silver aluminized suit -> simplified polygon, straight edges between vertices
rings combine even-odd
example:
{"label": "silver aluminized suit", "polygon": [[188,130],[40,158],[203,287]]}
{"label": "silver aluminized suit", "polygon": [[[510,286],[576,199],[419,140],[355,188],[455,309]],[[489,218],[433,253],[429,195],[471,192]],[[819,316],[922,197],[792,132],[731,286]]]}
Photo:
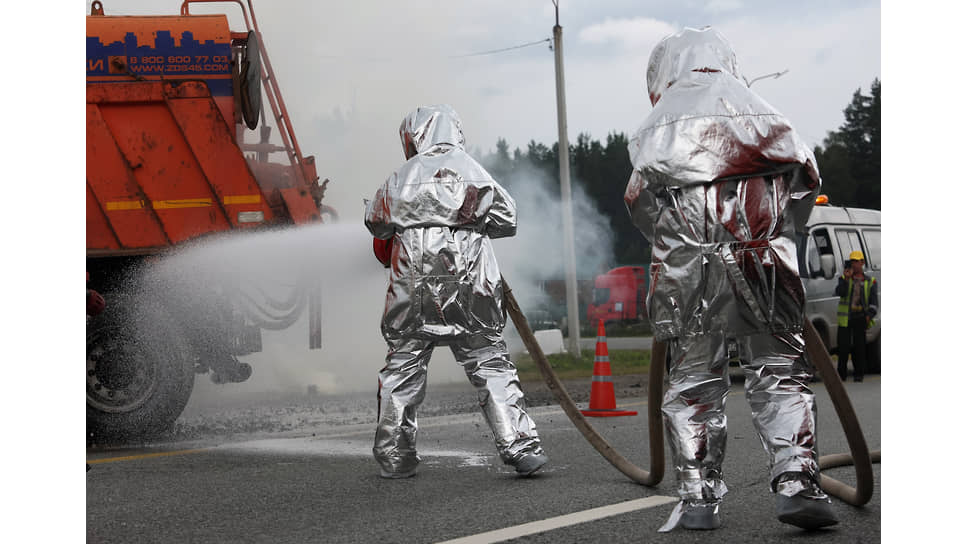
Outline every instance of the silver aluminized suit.
{"label": "silver aluminized suit", "polygon": [[822,499],[809,483],[819,481],[816,445],[816,409],[813,393],[808,386],[814,368],[804,359],[803,319],[804,291],[800,280],[795,239],[809,216],[821,183],[813,154],[801,141],[788,120],[741,82],[734,52],[722,36],[712,29],[686,29],[659,42],[651,56],[646,76],[653,109],[629,142],[633,172],[624,197],[633,221],[653,246],[647,307],[656,339],[667,340],[672,360],[663,403],[664,419],[677,473],[680,502],[662,531],[674,528],[685,505],[702,503],[716,508],[727,489],[723,481],[722,464],[726,441],[725,399],[729,388],[728,360],[738,355],[746,377],[746,392],[757,431],[770,460],[772,490],[790,496],[805,490]]}
{"label": "silver aluminized suit", "polygon": [[512,198],[465,149],[459,117],[449,105],[420,107],[405,118],[399,130],[408,161],[389,177],[366,207],[365,224],[374,237],[393,240],[390,261],[390,277],[381,329],[389,347],[386,364],[379,374],[381,388],[380,413],[373,452],[385,476],[412,473],[419,461],[416,451],[416,411],[425,396],[427,365],[436,344],[447,344],[478,392],[479,401],[503,462],[514,465],[524,456],[543,454],[534,423],[527,413],[515,366],[511,361],[502,335],[505,319],[502,278],[490,239],[516,234],[516,208]]}

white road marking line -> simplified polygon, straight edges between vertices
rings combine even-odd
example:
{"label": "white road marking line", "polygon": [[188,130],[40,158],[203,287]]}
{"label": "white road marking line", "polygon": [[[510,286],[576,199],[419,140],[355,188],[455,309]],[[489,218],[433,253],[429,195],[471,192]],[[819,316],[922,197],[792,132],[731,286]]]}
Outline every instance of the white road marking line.
{"label": "white road marking line", "polygon": [[539,533],[621,514],[671,503],[678,502],[678,498],[658,495],[641,499],[633,500],[550,518],[542,520],[446,541],[437,544],[488,544]]}

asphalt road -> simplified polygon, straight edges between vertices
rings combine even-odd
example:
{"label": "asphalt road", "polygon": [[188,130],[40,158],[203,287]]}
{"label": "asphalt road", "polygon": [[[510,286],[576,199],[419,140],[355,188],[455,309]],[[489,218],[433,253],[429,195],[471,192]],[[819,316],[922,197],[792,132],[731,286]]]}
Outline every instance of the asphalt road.
{"label": "asphalt road", "polygon": [[[186,415],[169,441],[126,448],[89,447],[87,456],[92,469],[87,475],[87,541],[92,542],[441,542],[511,528],[510,532],[467,541],[488,542],[521,534],[513,542],[640,542],[659,538],[664,542],[782,542],[792,538],[828,542],[879,542],[881,517],[880,465],[875,465],[876,488],[871,503],[859,509],[834,501],[840,525],[810,534],[774,520],[765,455],[753,430],[740,379],[736,379],[728,401],[729,439],[724,470],[730,491],[723,507],[723,526],[714,535],[677,530],[668,534],[657,533],[675,503],[674,476],[668,460],[665,479],[654,489],[629,482],[586,443],[557,406],[534,406],[531,410],[551,462],[536,478],[521,479],[500,462],[469,385],[439,386],[429,392],[420,421],[420,450],[423,461],[414,479],[383,481],[370,454],[375,414],[372,399],[356,395],[344,397],[274,396],[237,400]],[[617,449],[639,465],[647,468],[645,387],[624,388],[619,404],[641,411],[638,416],[595,420],[595,425]],[[880,379],[873,375],[863,383],[846,383],[871,449],[880,449]],[[821,454],[847,451],[846,441],[822,383],[817,385]],[[852,468],[837,468],[826,473],[852,483]],[[524,385],[536,399],[541,384]]]}

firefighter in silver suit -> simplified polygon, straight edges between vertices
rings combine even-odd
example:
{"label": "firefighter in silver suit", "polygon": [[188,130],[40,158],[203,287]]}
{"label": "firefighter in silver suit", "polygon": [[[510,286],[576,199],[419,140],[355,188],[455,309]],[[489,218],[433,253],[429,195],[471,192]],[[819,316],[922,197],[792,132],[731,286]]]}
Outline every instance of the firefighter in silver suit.
{"label": "firefighter in silver suit", "polygon": [[743,84],[733,50],[721,34],[708,27],[700,30],[687,28],[662,40],[651,53],[646,80],[653,109],[630,140],[629,149],[633,170],[624,198],[633,221],[653,246],[647,307],[656,339],[667,342],[671,360],[663,406],[664,423],[676,470],[680,501],[660,532],[675,528],[712,529],[720,526],[719,506],[727,490],[722,469],[726,443],[725,401],[729,388],[728,360],[738,357],[745,375],[745,387],[754,425],[769,458],[771,490],[776,494],[776,513],[780,521],[810,529],[838,523],[828,498],[819,487],[815,399],[809,385],[814,369],[804,356],[803,309],[805,297],[799,274],[796,243],[822,184],[813,153],[800,139],[787,119]]}
{"label": "firefighter in silver suit", "polygon": [[448,345],[476,390],[486,420],[492,430],[501,459],[522,475],[531,475],[547,462],[533,420],[528,416],[516,369],[501,334],[506,321],[502,278],[490,239],[515,235],[517,222],[515,203],[509,194],[465,151],[460,119],[449,105],[418,107],[401,122],[400,134],[407,162],[389,177],[366,207],[365,224],[375,239],[375,247],[385,240],[385,262],[390,274],[381,329],[389,348],[385,367],[379,372],[380,394],[378,423],[373,451],[384,478],[402,478],[414,475],[419,459],[416,448],[417,430],[416,410],[424,399],[428,363],[435,345]]}

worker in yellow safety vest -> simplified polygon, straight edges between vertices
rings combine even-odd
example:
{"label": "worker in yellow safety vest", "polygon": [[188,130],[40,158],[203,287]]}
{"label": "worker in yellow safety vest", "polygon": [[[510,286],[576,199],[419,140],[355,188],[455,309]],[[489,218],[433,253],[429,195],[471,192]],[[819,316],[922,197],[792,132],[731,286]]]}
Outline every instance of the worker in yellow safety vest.
{"label": "worker in yellow safety vest", "polygon": [[853,378],[855,382],[862,382],[866,364],[866,330],[874,324],[874,319],[878,312],[877,280],[864,274],[865,257],[861,251],[852,251],[849,256],[849,262],[842,277],[839,278],[835,293],[840,297],[838,309],[838,373],[845,382],[847,378],[847,363],[849,356],[853,361]]}

